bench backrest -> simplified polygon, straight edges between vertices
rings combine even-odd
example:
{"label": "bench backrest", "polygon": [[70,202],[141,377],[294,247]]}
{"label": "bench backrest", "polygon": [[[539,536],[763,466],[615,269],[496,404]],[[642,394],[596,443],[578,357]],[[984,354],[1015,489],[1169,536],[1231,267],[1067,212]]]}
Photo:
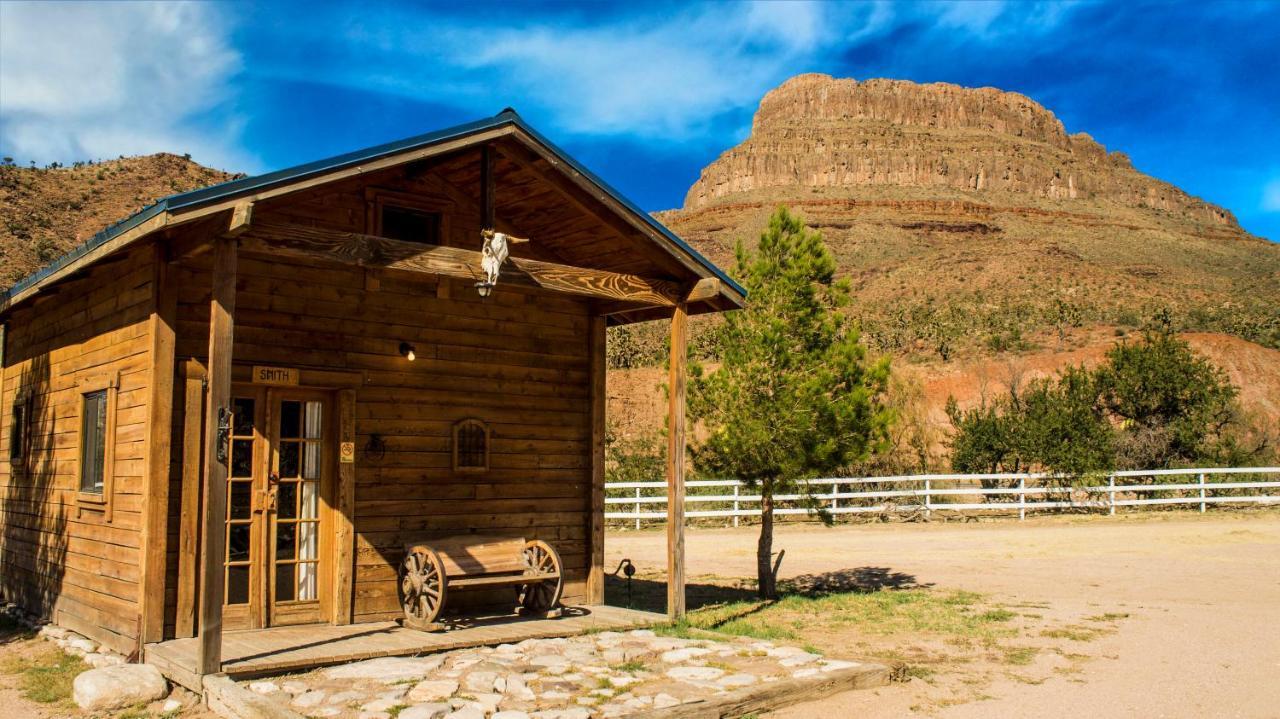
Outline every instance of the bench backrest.
{"label": "bench backrest", "polygon": [[405,547],[424,546],[434,549],[441,558],[446,576],[460,576],[519,572],[525,569],[523,556],[524,538],[500,536],[462,535],[409,543]]}

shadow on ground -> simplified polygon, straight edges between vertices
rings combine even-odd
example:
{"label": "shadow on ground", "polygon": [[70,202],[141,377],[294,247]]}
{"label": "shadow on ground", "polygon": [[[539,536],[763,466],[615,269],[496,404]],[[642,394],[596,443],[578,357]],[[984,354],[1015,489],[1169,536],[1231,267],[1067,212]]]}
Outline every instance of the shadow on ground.
{"label": "shadow on ground", "polygon": [[[921,584],[914,575],[895,571],[885,567],[858,567],[817,574],[802,575],[779,582],[779,590],[783,596],[795,594],[805,595],[843,593],[865,593],[886,590],[918,589],[931,587],[932,583]],[[606,604],[661,613],[665,613],[667,584],[664,577],[634,577],[629,581],[621,575],[606,575]],[[686,602],[689,610],[758,600],[754,580],[702,578],[686,583]]]}

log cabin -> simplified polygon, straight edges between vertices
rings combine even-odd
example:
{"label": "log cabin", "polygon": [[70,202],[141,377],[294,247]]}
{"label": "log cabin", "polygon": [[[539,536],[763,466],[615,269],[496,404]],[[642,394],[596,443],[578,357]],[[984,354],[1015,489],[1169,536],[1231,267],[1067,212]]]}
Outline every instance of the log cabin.
{"label": "log cabin", "polygon": [[[5,599],[135,659],[146,645],[180,637],[199,641],[198,673],[219,671],[222,632],[292,625],[348,625],[399,617],[397,568],[406,541],[423,536],[512,535],[545,540],[562,556],[566,604],[602,604],[606,327],[648,320],[671,322],[669,479],[672,497],[683,497],[685,332],[688,315],[737,309],[745,291],[704,257],[542,136],[510,109],[491,118],[266,174],[167,197],[116,224],[0,295],[0,591]],[[669,612],[683,613],[682,502],[675,502],[669,530]],[[496,284],[484,282],[481,251],[484,229],[530,240],[511,247]]]}

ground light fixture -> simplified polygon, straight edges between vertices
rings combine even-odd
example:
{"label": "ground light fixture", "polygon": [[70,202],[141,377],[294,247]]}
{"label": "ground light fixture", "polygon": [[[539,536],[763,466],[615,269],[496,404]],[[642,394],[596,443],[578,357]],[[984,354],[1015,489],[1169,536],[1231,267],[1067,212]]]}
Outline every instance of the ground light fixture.
{"label": "ground light fixture", "polygon": [[416,358],[415,347],[407,342],[401,342],[399,346],[399,353],[409,361],[413,362]]}

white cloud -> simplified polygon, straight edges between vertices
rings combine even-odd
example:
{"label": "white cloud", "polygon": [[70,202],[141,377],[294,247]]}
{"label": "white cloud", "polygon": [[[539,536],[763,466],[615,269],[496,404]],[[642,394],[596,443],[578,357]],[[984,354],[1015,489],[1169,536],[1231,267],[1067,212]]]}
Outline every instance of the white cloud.
{"label": "white cloud", "polygon": [[201,114],[229,97],[229,80],[239,67],[239,57],[227,42],[228,29],[211,4],[161,3],[0,3],[0,150],[20,161],[61,162],[164,151],[191,153],[198,162],[240,170],[255,163],[237,149],[239,126],[233,118],[210,130],[208,122],[197,128]]}

